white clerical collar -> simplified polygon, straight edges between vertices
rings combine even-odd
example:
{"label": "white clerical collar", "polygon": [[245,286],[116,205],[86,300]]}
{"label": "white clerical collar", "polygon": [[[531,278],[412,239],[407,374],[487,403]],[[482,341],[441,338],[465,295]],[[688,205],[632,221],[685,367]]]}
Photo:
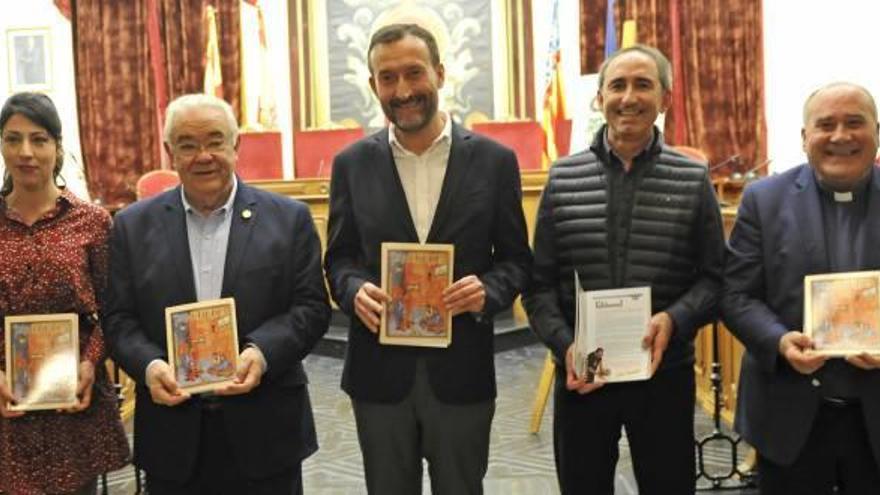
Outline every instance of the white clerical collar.
{"label": "white clerical collar", "polygon": [[833,199],[837,202],[853,202],[853,193],[850,191],[846,192],[833,192]]}

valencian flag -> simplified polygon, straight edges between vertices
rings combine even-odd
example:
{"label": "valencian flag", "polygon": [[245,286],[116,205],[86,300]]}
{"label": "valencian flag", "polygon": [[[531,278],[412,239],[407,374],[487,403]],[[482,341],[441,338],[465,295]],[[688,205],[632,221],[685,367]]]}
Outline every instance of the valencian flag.
{"label": "valencian flag", "polygon": [[542,158],[542,168],[547,169],[559,156],[557,145],[559,141],[558,135],[561,130],[561,124],[567,117],[562,71],[560,59],[560,44],[558,14],[558,0],[553,0],[552,19],[548,56],[545,74],[546,83],[541,124],[544,135]]}
{"label": "valencian flag", "polygon": [[204,27],[203,31],[206,35],[205,69],[203,89],[203,93],[223,98],[222,75],[220,60],[219,41],[216,20],[216,14],[213,6],[208,5],[205,9],[203,17],[203,21]]}

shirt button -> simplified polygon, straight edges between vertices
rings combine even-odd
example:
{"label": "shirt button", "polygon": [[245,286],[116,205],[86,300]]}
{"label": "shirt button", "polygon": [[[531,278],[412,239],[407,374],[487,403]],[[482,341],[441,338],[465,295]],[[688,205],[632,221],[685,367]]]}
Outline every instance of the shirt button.
{"label": "shirt button", "polygon": [[821,386],[821,382],[818,379],[814,378],[811,381],[812,386],[816,387],[820,387]]}

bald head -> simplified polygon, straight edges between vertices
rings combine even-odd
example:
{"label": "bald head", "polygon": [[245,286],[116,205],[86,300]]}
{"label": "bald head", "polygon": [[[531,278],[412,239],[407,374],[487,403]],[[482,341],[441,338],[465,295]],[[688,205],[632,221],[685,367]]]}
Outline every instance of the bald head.
{"label": "bald head", "polygon": [[803,111],[803,122],[805,127],[808,124],[812,110],[812,104],[817,96],[826,92],[836,90],[852,90],[861,94],[864,98],[864,102],[867,109],[876,121],[878,116],[877,107],[874,99],[870,92],[862,86],[852,83],[843,81],[839,81],[824,85],[812,92],[807,98],[804,104]]}
{"label": "bald head", "polygon": [[827,189],[840,192],[851,191],[862,184],[873,168],[878,148],[878,135],[877,110],[873,97],[863,87],[848,83],[834,83],[823,87],[811,94],[804,106],[804,124],[802,130],[803,148],[820,184]]}

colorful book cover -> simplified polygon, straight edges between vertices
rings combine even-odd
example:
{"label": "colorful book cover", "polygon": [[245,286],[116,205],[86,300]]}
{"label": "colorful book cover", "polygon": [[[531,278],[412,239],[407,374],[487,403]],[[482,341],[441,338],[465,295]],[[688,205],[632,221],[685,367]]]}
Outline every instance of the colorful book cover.
{"label": "colorful book cover", "polygon": [[222,299],[182,305],[166,308],[167,340],[169,361],[179,386],[184,390],[193,393],[212,391],[230,384],[234,379],[238,355],[238,342],[234,298]]}
{"label": "colorful book cover", "polygon": [[451,340],[451,316],[445,309],[443,302],[443,291],[452,284],[454,256],[454,248],[451,244],[382,243],[382,287],[392,300],[387,304],[381,321],[380,342],[384,344],[436,347],[448,347]]}
{"label": "colorful book cover", "polygon": [[78,340],[78,314],[62,314],[10,316],[5,318],[5,334],[7,373],[7,384],[17,401],[9,406],[9,410],[32,410],[69,408],[77,404],[76,390],[77,386],[79,353]]}

